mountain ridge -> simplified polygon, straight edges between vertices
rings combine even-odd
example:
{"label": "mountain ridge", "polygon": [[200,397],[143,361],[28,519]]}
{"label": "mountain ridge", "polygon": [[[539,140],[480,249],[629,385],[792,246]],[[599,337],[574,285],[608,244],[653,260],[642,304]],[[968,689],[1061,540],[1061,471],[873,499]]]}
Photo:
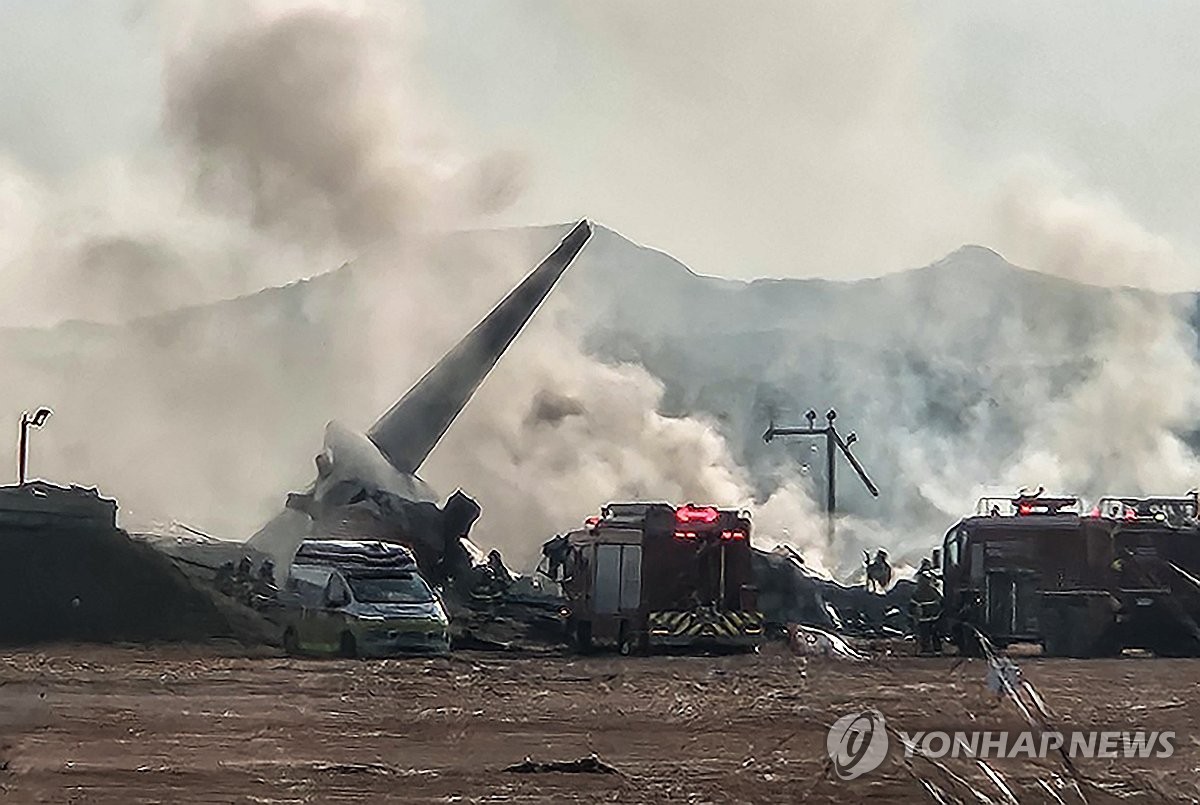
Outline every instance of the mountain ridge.
{"label": "mountain ridge", "polygon": [[[639,364],[663,387],[659,410],[670,416],[697,415],[712,423],[763,497],[801,469],[819,499],[823,468],[798,446],[761,444],[767,420],[800,420],[807,408],[836,408],[862,438],[855,448],[885,491],[878,501],[848,483],[838,499],[846,512],[911,533],[936,531],[968,495],[971,484],[1001,481],[1041,443],[1039,412],[1059,411],[1100,374],[1114,352],[1136,377],[1163,339],[1191,339],[1181,354],[1195,350],[1195,297],[1092,286],[1014,266],[989,248],[967,245],[928,266],[852,281],[799,278],[744,280],[704,277],[664,252],[635,244],[609,228],[597,227],[595,236],[489,381],[528,395],[511,381],[537,353],[537,343],[573,334],[588,353],[608,365]],[[163,509],[212,533],[244,534],[275,510],[288,485],[305,483],[325,422],[334,418],[366,427],[558,240],[562,226],[458,233],[416,275],[380,256],[251,294],[111,324],[63,322],[50,329],[0,328],[0,361],[10,382],[0,392],[0,420],[36,403],[55,407],[55,420],[35,438],[33,468],[53,479],[100,485],[136,512]],[[1146,485],[1144,474],[1112,477],[1124,490]],[[1130,335],[1151,339],[1131,350],[1120,347]],[[472,450],[465,436],[438,449]],[[1122,329],[1129,323],[1158,329],[1148,335]],[[597,487],[589,511],[608,491]]]}

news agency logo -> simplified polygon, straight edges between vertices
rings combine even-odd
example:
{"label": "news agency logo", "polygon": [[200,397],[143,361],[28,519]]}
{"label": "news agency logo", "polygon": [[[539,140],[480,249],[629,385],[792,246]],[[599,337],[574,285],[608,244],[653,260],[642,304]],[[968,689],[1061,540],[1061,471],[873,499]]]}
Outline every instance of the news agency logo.
{"label": "news agency logo", "polygon": [[[1071,758],[1131,759],[1136,758],[1171,758],[1175,751],[1176,735],[1174,731],[1055,731],[979,731],[955,732],[935,730],[911,733],[897,731],[906,758],[917,756],[936,760],[944,758],[1001,759],[1040,758],[1061,755]],[[869,709],[842,716],[831,726],[827,736],[827,750],[836,777],[847,781],[854,780],[878,768],[888,753],[888,732],[883,715],[877,710]]]}
{"label": "news agency logo", "polygon": [[842,780],[853,780],[877,768],[886,756],[888,749],[888,738],[884,718],[878,710],[866,710],[841,717],[831,726],[827,738],[827,751],[831,760],[834,773]]}
{"label": "news agency logo", "polygon": [[907,759],[915,755],[934,759],[966,757],[970,758],[993,759],[1044,758],[1057,754],[1073,759],[1102,759],[1171,758],[1175,752],[1176,733],[1172,731],[1120,730],[1066,732],[1052,731],[1033,732],[983,731],[956,732],[936,731],[909,733],[897,730]]}

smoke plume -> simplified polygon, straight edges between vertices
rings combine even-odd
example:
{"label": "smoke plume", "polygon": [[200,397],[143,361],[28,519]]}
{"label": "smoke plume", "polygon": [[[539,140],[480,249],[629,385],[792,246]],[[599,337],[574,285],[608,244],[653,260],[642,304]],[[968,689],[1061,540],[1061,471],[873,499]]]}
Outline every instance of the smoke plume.
{"label": "smoke plume", "polygon": [[[307,482],[326,419],[336,418],[365,429],[528,268],[537,252],[522,248],[444,257],[443,232],[475,226],[519,191],[520,161],[507,153],[464,158],[414,95],[394,50],[407,34],[369,14],[326,4],[296,8],[238,4],[214,19],[172,18],[165,68],[162,152],[107,165],[101,179],[62,193],[10,170],[5,200],[17,222],[4,276],[46,279],[35,316],[9,310],[11,323],[41,323],[74,317],[129,324],[78,331],[60,325],[35,338],[61,347],[74,336],[81,361],[72,375],[61,374],[62,358],[41,366],[17,345],[7,357],[21,375],[21,395],[5,390],[5,411],[45,400],[56,408],[55,420],[36,439],[32,467],[47,478],[97,484],[121,499],[125,524],[139,528],[176,518],[224,536],[245,536],[280,505],[286,492]],[[459,485],[484,502],[481,541],[505,548],[524,564],[543,539],[610,499],[643,498],[750,503],[749,483],[715,430],[703,420],[660,416],[661,385],[638,366],[607,366],[578,347],[578,335],[549,320],[527,336],[435,455],[427,472],[447,494]],[[302,286],[252,295],[237,304],[250,315],[197,315],[181,308],[299,278]]]}
{"label": "smoke plume", "polygon": [[[0,366],[0,428],[14,432],[20,410],[50,403],[56,415],[34,438],[31,468],[51,480],[96,484],[121,500],[126,524],[179,519],[223,536],[244,537],[279,508],[285,493],[308,482],[326,421],[366,429],[555,242],[553,230],[464,242],[446,233],[489,226],[516,200],[536,167],[520,149],[468,153],[409,62],[421,24],[412,12],[350,2],[171,4],[141,20],[161,35],[161,128],[146,145],[52,177],[0,151]],[[666,303],[618,333],[619,307],[671,296],[640,285],[655,272],[622,265],[610,297],[563,283],[432,455],[422,474],[446,495],[459,485],[484,505],[476,536],[525,565],[541,543],[610,500],[644,498],[752,507],[759,544],[792,543],[816,566],[847,575],[879,545],[913,564],[983,490],[1031,485],[1095,496],[1112,492],[1181,492],[1195,484],[1199,461],[1189,440],[1200,405],[1195,343],[1185,299],[1142,291],[1081,290],[1043,277],[1033,296],[1016,298],[989,250],[967,249],[930,268],[937,280],[854,285],[854,306],[820,303],[796,319],[768,299],[735,320],[688,315]],[[750,177],[772,198],[791,198],[798,184],[821,189],[745,228],[760,256],[786,242],[839,277],[891,271],[947,244],[983,241],[1017,265],[1091,285],[1187,288],[1196,274],[1183,250],[1118,204],[1041,158],[1021,158],[961,181],[927,126],[920,48],[906,15],[891,9],[870,24],[847,24],[834,7],[788,12],[789,25],[743,14],[729,37],[714,5],[682,18],[646,20],[639,3],[575,9],[573,20],[619,52],[645,94],[628,112],[639,119],[667,120],[647,150],[670,196],[632,184],[621,204],[634,212],[670,207],[698,250],[726,250],[726,225],[690,207],[698,183],[718,187]],[[818,460],[759,440],[768,415],[799,417],[807,406],[837,406],[863,437],[855,448],[885,490],[878,502],[845,482],[836,544],[825,542]],[[759,113],[791,95],[805,99],[804,115],[777,120]],[[714,154],[703,167],[681,157],[698,137]],[[595,239],[580,260],[613,257]],[[746,159],[752,147],[780,155],[768,164]],[[820,283],[807,289],[814,298],[838,289]],[[721,284],[683,277],[703,292]],[[791,47],[798,30],[812,47]]]}

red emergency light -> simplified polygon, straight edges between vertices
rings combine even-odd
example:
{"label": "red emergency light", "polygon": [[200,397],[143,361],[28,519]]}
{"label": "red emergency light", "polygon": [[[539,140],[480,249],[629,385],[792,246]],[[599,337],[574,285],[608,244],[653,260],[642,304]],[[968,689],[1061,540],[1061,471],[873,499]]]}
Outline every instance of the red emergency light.
{"label": "red emergency light", "polygon": [[601,517],[597,516],[592,516],[587,518],[586,518],[584,522],[586,527],[590,529],[595,529],[599,525]]}
{"label": "red emergency light", "polygon": [[675,540],[695,540],[699,537],[696,532],[675,531],[674,536]]}
{"label": "red emergency light", "polygon": [[689,504],[681,507],[676,510],[676,519],[678,523],[703,523],[710,524],[716,522],[719,517],[719,513],[717,509],[711,506],[705,507],[695,507]]}
{"label": "red emergency light", "polygon": [[747,536],[743,531],[723,531],[721,535],[721,539],[727,541],[744,540]]}

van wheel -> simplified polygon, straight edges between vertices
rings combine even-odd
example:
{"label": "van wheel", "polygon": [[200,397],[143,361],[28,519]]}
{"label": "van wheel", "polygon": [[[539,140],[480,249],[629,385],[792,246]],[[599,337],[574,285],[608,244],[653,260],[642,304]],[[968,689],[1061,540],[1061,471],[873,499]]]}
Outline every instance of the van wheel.
{"label": "van wheel", "polygon": [[289,656],[298,656],[300,653],[297,635],[294,629],[290,627],[284,631],[282,640],[284,651]]}
{"label": "van wheel", "polygon": [[358,658],[357,645],[354,637],[349,631],[342,634],[340,642],[340,656],[349,659]]}

